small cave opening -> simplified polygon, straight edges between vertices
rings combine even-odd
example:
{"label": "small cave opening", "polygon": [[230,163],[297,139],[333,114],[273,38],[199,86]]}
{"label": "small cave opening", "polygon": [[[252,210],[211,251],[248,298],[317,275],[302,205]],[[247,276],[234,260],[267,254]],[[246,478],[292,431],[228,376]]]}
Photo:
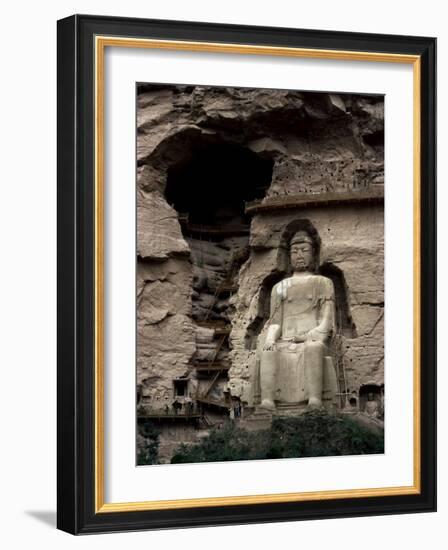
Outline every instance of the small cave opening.
{"label": "small cave opening", "polygon": [[190,259],[193,267],[192,318],[196,325],[196,350],[192,361],[199,387],[196,398],[204,404],[216,406],[216,402],[222,402],[222,406],[226,406],[226,386],[230,347],[229,338],[232,317],[234,309],[233,297],[238,289],[238,277],[240,268],[249,256],[250,219],[245,213],[245,206],[247,202],[263,198],[272,181],[273,159],[263,157],[240,145],[226,142],[212,143],[196,143],[184,158],[169,169],[165,194],[167,202],[178,212],[182,233],[190,248]]}
{"label": "small cave opening", "polygon": [[380,385],[372,383],[368,383],[361,386],[359,390],[359,398],[360,410],[368,415],[380,418],[384,418],[384,385]]}
{"label": "small cave opening", "polygon": [[372,147],[384,147],[384,129],[380,129],[382,130],[377,130],[369,134],[367,134],[363,135],[363,139],[366,144],[371,146]]}
{"label": "small cave opening", "polygon": [[353,396],[349,398],[349,404],[352,408],[356,408],[358,403],[357,400],[358,399],[354,396]]}
{"label": "small cave opening", "polygon": [[188,393],[188,380],[186,379],[175,379],[173,382],[174,396],[186,396]]}

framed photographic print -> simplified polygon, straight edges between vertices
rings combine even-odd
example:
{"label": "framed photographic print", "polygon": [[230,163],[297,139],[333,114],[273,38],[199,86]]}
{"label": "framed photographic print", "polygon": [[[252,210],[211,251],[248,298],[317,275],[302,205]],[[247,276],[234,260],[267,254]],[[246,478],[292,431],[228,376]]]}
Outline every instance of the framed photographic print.
{"label": "framed photographic print", "polygon": [[145,529],[248,523],[430,511],[436,507],[435,274],[435,39],[430,38],[103,17],[80,15],[58,21],[58,527],[73,534]]}

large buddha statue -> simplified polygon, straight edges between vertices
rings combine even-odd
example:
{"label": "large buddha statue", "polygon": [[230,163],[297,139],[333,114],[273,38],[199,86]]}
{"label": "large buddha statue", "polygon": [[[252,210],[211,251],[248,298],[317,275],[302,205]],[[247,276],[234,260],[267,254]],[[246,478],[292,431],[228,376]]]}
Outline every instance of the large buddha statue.
{"label": "large buddha statue", "polygon": [[331,341],[335,325],[335,300],[333,283],[329,278],[316,274],[316,243],[307,231],[298,231],[292,237],[290,243],[290,256],[292,275],[276,284],[272,289],[270,305],[270,315],[258,349],[259,369],[259,387],[261,395],[261,408],[274,411],[280,403],[304,404],[310,407],[322,407],[324,397],[326,402],[331,401],[337,391],[337,381],[332,358]]}

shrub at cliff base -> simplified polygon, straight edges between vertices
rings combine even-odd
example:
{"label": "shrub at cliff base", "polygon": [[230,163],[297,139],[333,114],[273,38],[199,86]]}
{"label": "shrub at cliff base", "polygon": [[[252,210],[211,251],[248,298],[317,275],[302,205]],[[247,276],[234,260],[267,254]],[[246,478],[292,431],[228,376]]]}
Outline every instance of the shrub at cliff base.
{"label": "shrub at cliff base", "polygon": [[158,459],[160,429],[150,422],[143,420],[144,421],[139,420],[138,424],[137,441],[137,465],[143,465],[158,464]]}
{"label": "shrub at cliff base", "polygon": [[229,421],[223,429],[214,429],[200,443],[191,446],[181,445],[171,459],[171,463],[183,463],[282,458],[372,454],[384,453],[384,440],[382,436],[372,432],[348,416],[330,414],[320,411],[311,411],[294,418],[279,418],[273,420],[271,430],[248,431]]}

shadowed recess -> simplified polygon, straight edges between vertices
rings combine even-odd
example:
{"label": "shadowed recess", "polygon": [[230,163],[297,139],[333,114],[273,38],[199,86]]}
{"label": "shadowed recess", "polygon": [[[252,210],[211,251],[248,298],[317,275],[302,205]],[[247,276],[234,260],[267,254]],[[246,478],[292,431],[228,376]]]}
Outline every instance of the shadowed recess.
{"label": "shadowed recess", "polygon": [[244,216],[244,202],[264,197],[265,191],[270,184],[272,176],[273,160],[265,159],[246,148],[233,144],[224,144],[196,146],[189,159],[176,165],[169,170],[166,191],[166,199],[180,213],[188,213],[190,222],[196,224],[204,224],[211,225],[223,223],[241,223],[248,222]]}

